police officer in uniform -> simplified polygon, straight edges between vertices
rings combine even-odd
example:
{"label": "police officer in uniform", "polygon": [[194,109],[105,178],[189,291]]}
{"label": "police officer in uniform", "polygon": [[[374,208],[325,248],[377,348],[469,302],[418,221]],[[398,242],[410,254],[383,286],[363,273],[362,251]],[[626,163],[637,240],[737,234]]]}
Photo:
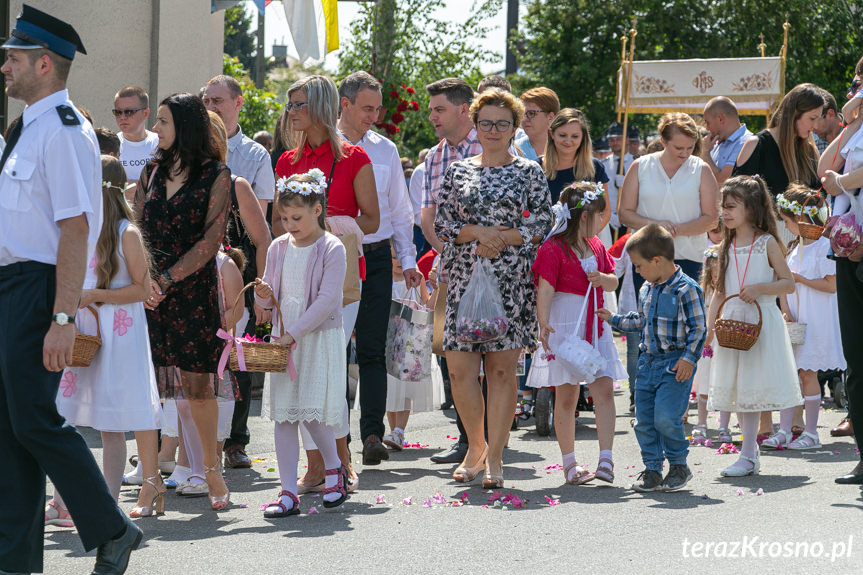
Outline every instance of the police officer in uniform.
{"label": "police officer in uniform", "polygon": [[139,545],[143,533],[119,510],[83,437],[56,412],[55,401],[63,370],[71,361],[76,330],[74,322],[85,272],[88,238],[94,245],[101,228],[101,165],[96,135],[71,102],[64,87],[75,52],[86,53],[77,32],[70,25],[25,4],[9,39],[2,47],[8,54],[0,71],[6,76],[6,94],[27,104],[22,116],[15,122],[0,160],[0,379],[0,515],[0,574],[43,572],[43,540],[46,473],[63,495],[86,551],[99,547],[93,575],[125,573],[131,551]]}
{"label": "police officer in uniform", "polygon": [[606,137],[612,153],[601,161],[609,179],[607,185],[608,197],[612,207],[612,214],[610,226],[616,230],[620,227],[617,211],[618,191],[622,184],[624,176],[634,160],[633,156],[627,151],[624,155],[624,171],[620,174],[620,155],[625,143],[623,135],[623,127],[620,123],[615,121],[609,127],[606,132]]}

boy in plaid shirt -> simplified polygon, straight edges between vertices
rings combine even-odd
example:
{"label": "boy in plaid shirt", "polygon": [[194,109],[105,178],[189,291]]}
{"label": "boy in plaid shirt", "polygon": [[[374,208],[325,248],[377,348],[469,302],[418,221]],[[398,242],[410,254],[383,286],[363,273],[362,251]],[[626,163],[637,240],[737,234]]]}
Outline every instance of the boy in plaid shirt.
{"label": "boy in plaid shirt", "polygon": [[[657,224],[650,224],[635,232],[625,245],[635,269],[646,281],[640,291],[638,311],[624,315],[612,314],[606,309],[597,310],[597,315],[621,331],[642,332],[635,397],[636,417],[635,430],[646,469],[637,476],[641,482],[632,486],[638,492],[675,491],[684,487],[693,476],[686,463],[689,445],[682,420],[688,406],[692,379],[706,337],[706,318],[702,291],[697,282],[682,272],[674,262],[674,242],[670,233]],[[663,480],[661,473],[664,459],[669,461],[669,472]]]}

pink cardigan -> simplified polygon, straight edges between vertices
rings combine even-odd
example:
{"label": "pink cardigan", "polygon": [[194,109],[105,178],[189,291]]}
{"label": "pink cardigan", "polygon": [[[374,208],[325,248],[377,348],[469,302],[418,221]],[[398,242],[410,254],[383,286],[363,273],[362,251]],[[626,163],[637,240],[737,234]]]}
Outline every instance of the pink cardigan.
{"label": "pink cardigan", "polygon": [[[346,254],[344,246],[336,236],[326,232],[314,243],[314,249],[308,260],[305,278],[306,310],[293,324],[284,330],[297,340],[309,333],[332,328],[343,329],[342,310],[343,284],[346,272]],[[263,280],[272,287],[276,301],[280,299],[280,285],[285,255],[291,236],[287,233],[273,240],[269,247]],[[278,315],[274,309],[272,324],[273,335],[280,335]],[[272,302],[255,295],[257,305],[268,308],[272,306]]]}

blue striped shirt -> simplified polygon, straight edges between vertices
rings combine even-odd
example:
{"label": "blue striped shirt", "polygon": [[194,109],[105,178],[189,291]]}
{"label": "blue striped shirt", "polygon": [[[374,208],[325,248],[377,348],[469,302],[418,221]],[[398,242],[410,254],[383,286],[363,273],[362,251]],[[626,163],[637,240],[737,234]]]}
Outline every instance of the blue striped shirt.
{"label": "blue striped shirt", "polygon": [[645,283],[640,290],[638,309],[625,315],[614,314],[610,322],[612,326],[622,331],[634,332],[642,331],[640,349],[645,352],[655,354],[682,351],[681,358],[695,365],[700,358],[707,331],[702,289],[694,280],[682,272],[679,267],[668,280],[660,284]]}

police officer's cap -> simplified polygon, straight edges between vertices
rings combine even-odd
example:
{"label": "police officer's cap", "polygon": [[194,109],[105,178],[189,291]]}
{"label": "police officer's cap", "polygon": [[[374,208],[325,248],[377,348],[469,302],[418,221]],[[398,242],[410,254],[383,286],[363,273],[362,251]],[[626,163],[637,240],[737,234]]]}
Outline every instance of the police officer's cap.
{"label": "police officer's cap", "polygon": [[612,122],[606,132],[606,137],[623,137],[623,127],[620,123],[615,121],[616,122]]}
{"label": "police officer's cap", "polygon": [[639,140],[640,138],[640,134],[639,129],[635,126],[630,126],[627,131],[629,140]]}
{"label": "police officer's cap", "polygon": [[611,151],[609,143],[606,139],[600,139],[594,142],[594,147],[597,151],[602,152]]}
{"label": "police officer's cap", "polygon": [[74,59],[76,51],[87,54],[78,34],[71,25],[48,14],[25,4],[22,8],[10,38],[3,44],[2,49],[32,49],[45,48],[71,60]]}

